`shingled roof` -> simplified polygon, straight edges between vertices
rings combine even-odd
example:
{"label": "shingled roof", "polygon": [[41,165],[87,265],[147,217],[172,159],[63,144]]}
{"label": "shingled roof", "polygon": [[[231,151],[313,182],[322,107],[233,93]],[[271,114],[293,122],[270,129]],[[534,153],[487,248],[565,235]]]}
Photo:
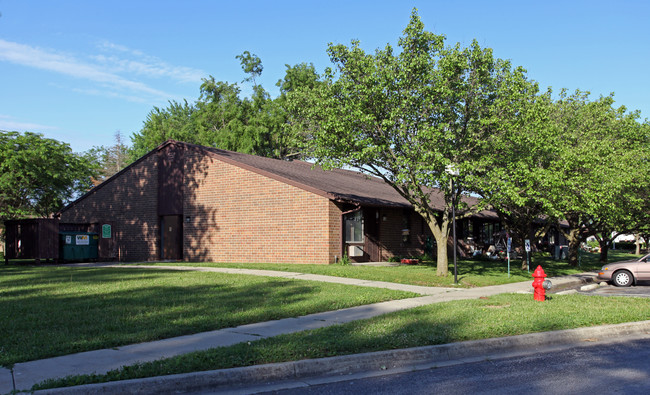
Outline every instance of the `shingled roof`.
{"label": "shingled roof", "polygon": [[[353,203],[368,206],[409,208],[413,206],[393,188],[380,178],[355,171],[341,169],[325,170],[312,163],[298,160],[290,161],[269,158],[184,143],[174,143],[202,151],[220,160],[297,187],[320,195],[336,201]],[[431,204],[436,209],[442,210],[445,205],[444,196],[439,190],[433,189],[431,193]],[[479,202],[476,198],[464,196],[463,200],[470,206],[474,206]],[[492,217],[491,213],[486,216]]]}
{"label": "shingled roof", "polygon": [[[101,184],[94,188],[76,201],[61,210],[64,211],[87,196],[144,159],[172,145],[197,152],[256,173],[325,197],[338,202],[345,202],[367,206],[386,207],[398,207],[411,208],[411,204],[389,185],[379,178],[354,171],[341,169],[325,170],[311,163],[297,160],[289,161],[274,159],[170,140],[168,140]],[[433,207],[442,210],[445,204],[443,194],[434,189],[431,194]],[[470,197],[463,197],[467,204],[471,206],[477,204],[477,199]]]}
{"label": "shingled roof", "polygon": [[411,207],[411,204],[396,191],[381,179],[358,172],[340,169],[325,170],[311,163],[297,160],[289,161],[251,155],[207,147],[178,143],[192,149],[199,150],[217,159],[262,175],[337,201],[355,203],[372,206],[386,206]]}

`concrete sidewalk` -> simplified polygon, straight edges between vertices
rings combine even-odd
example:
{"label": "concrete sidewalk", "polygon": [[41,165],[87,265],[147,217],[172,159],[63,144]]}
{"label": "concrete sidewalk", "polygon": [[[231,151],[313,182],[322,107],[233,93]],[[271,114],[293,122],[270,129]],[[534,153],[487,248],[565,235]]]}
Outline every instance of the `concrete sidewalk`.
{"label": "concrete sidewalk", "polygon": [[[115,369],[138,362],[147,362],[192,352],[291,333],[330,326],[373,317],[392,312],[429,304],[455,300],[472,299],[503,293],[532,292],[532,281],[471,289],[423,287],[383,282],[298,273],[260,270],[190,267],[127,265],[92,265],[108,267],[206,271],[279,277],[401,290],[415,292],[425,296],[407,299],[390,301],[298,317],[245,325],[213,331],[109,349],[92,351],[16,364],[13,370],[13,379],[10,370],[0,368],[0,395],[13,391],[15,380],[15,389],[28,390],[35,384],[48,379],[84,374],[102,374]],[[559,290],[571,286],[577,286],[593,280],[596,274],[586,273],[577,275],[550,279]]]}

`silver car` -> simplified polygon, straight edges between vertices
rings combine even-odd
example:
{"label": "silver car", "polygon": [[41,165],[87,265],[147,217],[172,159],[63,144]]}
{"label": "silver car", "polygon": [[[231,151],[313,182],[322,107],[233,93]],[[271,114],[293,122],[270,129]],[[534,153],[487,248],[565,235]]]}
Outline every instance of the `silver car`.
{"label": "silver car", "polygon": [[603,266],[598,274],[598,278],[607,281],[611,281],[614,285],[622,287],[630,286],[640,280],[650,280],[650,253],[640,258],[632,260],[617,262]]}

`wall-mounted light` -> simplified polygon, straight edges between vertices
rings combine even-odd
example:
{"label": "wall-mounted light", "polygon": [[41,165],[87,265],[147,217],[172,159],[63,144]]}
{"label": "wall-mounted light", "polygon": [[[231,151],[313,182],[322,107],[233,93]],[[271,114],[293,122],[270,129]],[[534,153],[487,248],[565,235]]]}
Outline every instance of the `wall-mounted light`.
{"label": "wall-mounted light", "polygon": [[190,216],[186,216],[185,218],[185,222],[188,223],[192,222],[191,221],[191,217]]}

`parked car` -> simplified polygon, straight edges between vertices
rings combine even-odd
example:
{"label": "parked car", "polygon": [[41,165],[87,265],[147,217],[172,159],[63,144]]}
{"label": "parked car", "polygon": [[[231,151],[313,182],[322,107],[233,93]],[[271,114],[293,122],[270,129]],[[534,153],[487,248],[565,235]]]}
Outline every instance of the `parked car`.
{"label": "parked car", "polygon": [[640,258],[626,261],[617,262],[603,266],[598,274],[598,278],[607,281],[611,281],[614,285],[622,287],[630,286],[640,280],[650,280],[650,253]]}

